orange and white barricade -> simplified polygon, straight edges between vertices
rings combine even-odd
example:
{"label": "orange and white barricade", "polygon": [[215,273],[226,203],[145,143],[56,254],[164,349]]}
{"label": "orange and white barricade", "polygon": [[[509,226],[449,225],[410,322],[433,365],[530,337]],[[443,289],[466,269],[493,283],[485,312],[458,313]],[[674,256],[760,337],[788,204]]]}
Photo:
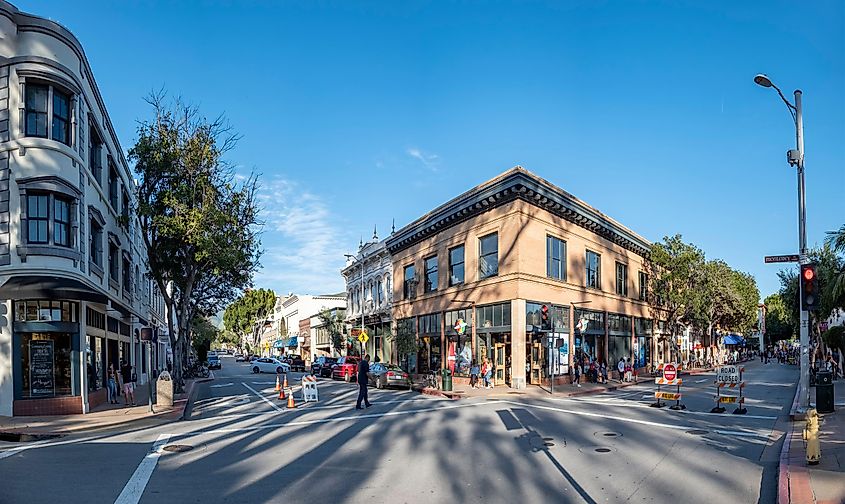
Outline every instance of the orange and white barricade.
{"label": "orange and white barricade", "polygon": [[315,376],[309,375],[305,375],[302,379],[302,394],[304,402],[309,402],[311,401],[318,402],[318,397],[317,380]]}

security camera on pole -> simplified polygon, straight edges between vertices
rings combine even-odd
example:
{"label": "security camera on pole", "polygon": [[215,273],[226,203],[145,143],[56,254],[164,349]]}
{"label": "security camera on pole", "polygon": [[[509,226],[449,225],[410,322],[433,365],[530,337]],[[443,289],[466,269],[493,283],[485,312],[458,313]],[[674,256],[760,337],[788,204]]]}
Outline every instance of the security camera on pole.
{"label": "security camera on pole", "polygon": [[[803,266],[809,264],[806,243],[806,222],[805,199],[803,125],[802,108],[802,93],[799,89],[794,91],[794,105],[787,100],[780,89],[764,74],[759,74],[754,77],[754,82],[763,87],[770,87],[775,89],[787,107],[794,121],[796,132],[796,149],[790,149],[787,153],[788,165],[797,167],[798,188],[799,257],[803,272]],[[800,350],[799,403],[799,412],[805,412],[809,406],[809,312],[804,303],[803,282],[799,282],[799,298],[802,302],[800,313]]]}

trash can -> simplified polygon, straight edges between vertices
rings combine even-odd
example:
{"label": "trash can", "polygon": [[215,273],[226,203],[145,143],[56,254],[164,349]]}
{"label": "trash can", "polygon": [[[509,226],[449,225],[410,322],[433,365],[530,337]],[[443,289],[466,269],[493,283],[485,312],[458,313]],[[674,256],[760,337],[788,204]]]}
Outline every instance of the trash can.
{"label": "trash can", "polygon": [[834,412],[834,388],[832,371],[818,371],[816,374],[816,408],[819,413],[829,413]]}
{"label": "trash can", "polygon": [[441,387],[443,391],[453,391],[452,382],[452,372],[448,369],[444,369],[442,372],[442,387]]}
{"label": "trash can", "polygon": [[156,404],[162,406],[173,406],[173,393],[174,383],[169,372],[163,370],[156,381]]}

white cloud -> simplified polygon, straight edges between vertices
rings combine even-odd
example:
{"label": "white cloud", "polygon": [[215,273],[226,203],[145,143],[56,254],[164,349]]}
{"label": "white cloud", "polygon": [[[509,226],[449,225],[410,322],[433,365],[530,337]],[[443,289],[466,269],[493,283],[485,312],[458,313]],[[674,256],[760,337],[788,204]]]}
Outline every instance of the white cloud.
{"label": "white cloud", "polygon": [[322,199],[294,182],[278,177],[267,180],[262,180],[258,196],[262,209],[261,216],[265,223],[262,243],[265,251],[261,260],[263,268],[256,274],[256,286],[273,288],[278,293],[324,294],[344,291],[344,281],[339,272],[344,263],[344,256],[339,244],[347,242],[343,230]]}
{"label": "white cloud", "polygon": [[422,163],[424,167],[434,172],[439,170],[440,159],[437,154],[427,153],[418,148],[409,148],[406,152],[409,156],[417,160]]}

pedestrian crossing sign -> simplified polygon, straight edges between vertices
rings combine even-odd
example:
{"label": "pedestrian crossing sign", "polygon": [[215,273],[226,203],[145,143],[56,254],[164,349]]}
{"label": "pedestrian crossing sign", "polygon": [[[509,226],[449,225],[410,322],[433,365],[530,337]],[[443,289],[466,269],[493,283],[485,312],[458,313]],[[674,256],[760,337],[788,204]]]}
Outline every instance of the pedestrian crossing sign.
{"label": "pedestrian crossing sign", "polygon": [[366,330],[362,330],[357,338],[360,343],[365,343],[369,340]]}

